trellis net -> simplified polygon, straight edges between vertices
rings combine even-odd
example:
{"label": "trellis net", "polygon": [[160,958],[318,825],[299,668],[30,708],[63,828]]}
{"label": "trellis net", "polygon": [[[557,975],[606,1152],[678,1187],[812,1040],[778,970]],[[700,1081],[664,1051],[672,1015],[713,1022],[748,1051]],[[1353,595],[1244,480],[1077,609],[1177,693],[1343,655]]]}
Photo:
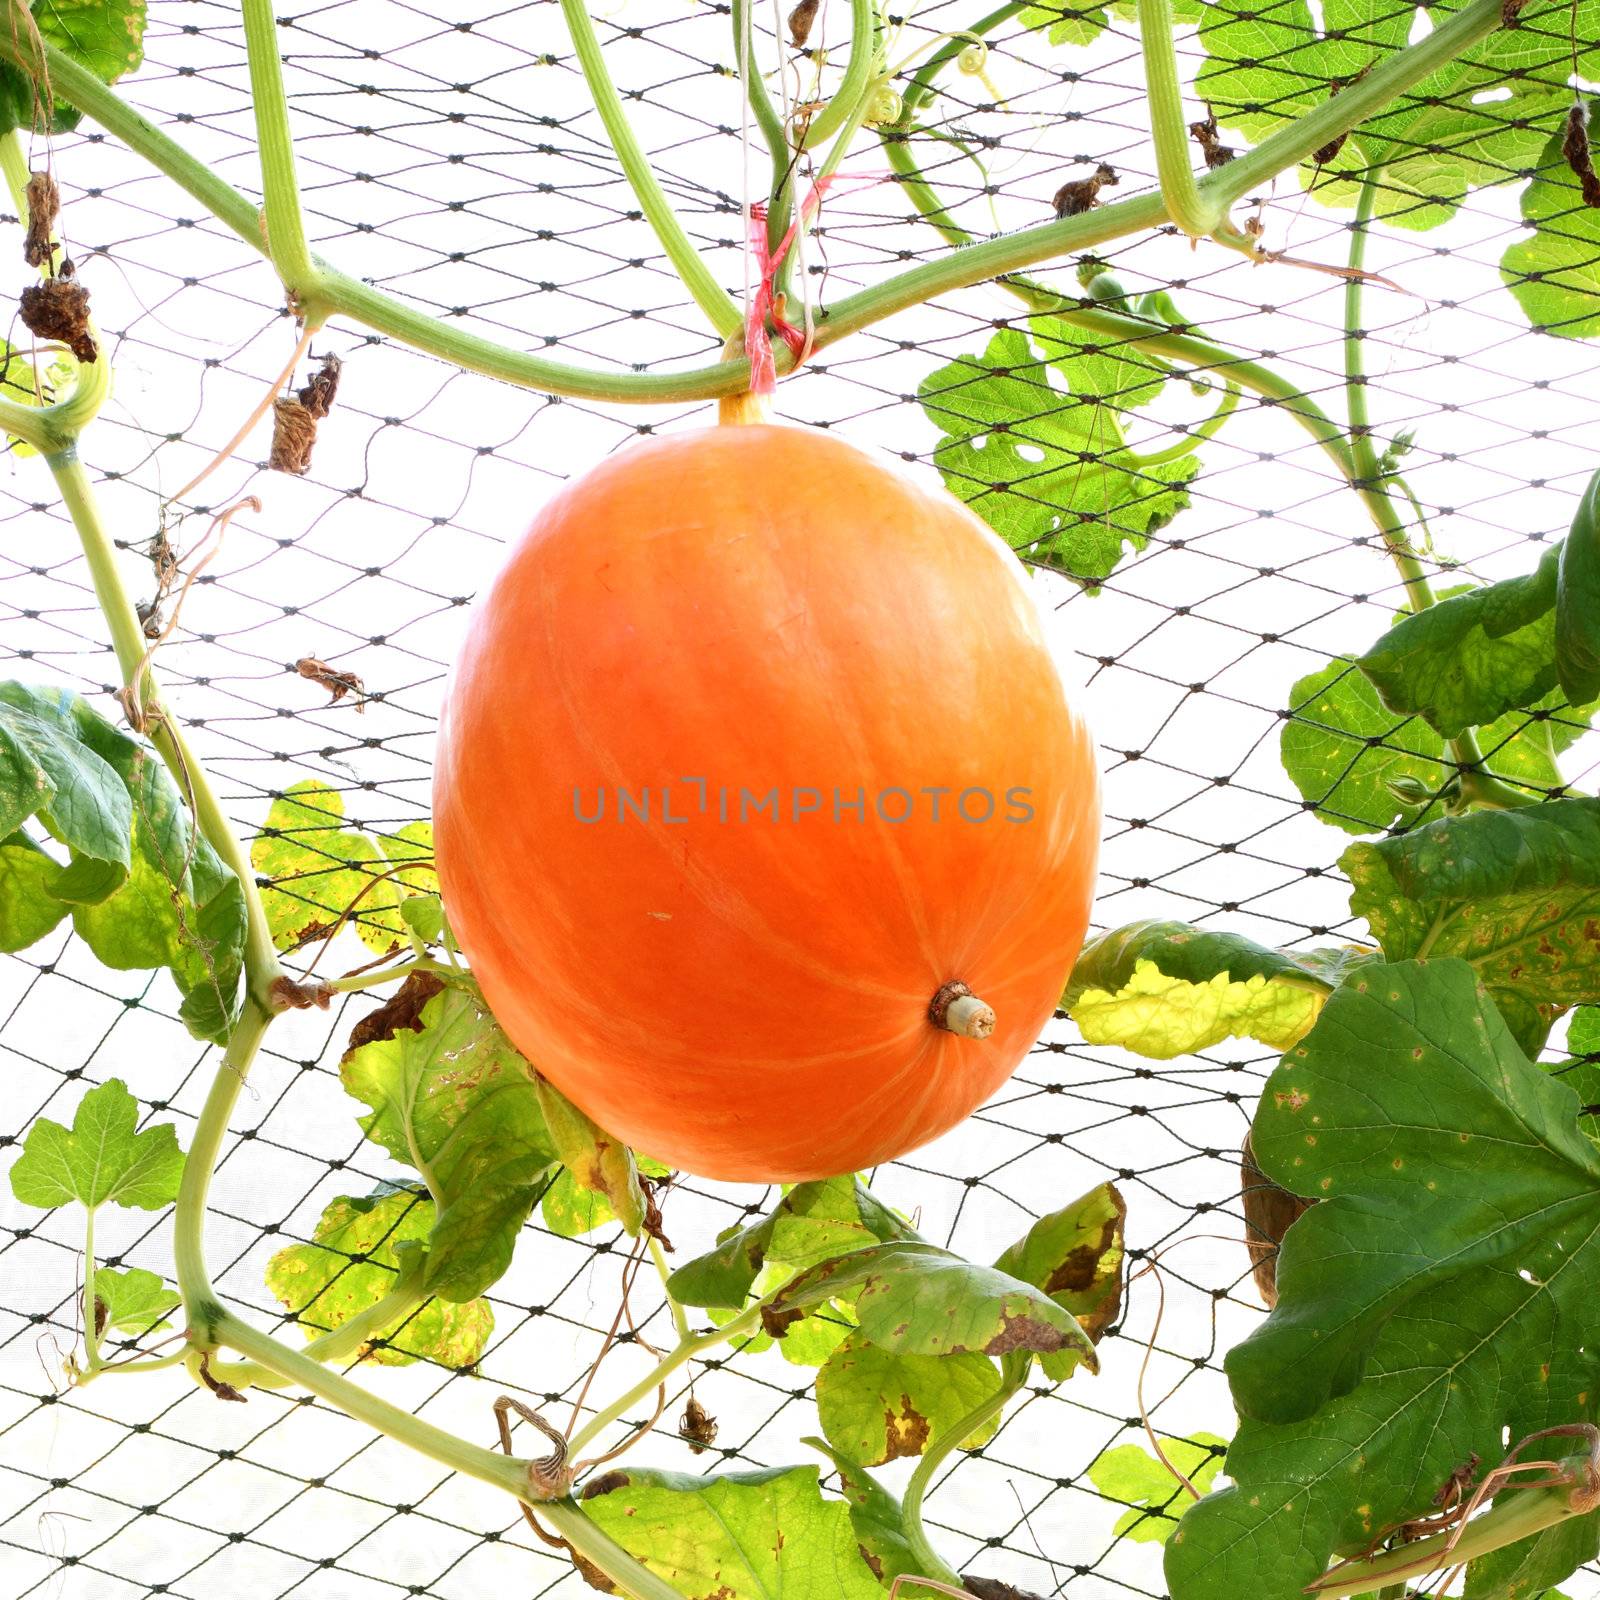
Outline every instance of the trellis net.
{"label": "trellis net", "polygon": [[[427,815],[434,718],[474,593],[554,486],[645,432],[708,421],[708,407],[627,407],[552,398],[479,377],[337,320],[311,346],[344,358],[342,385],[306,478],[265,472],[266,425],[163,523],[162,504],[227,441],[288,357],[295,335],[276,277],[260,258],[166,179],[88,124],[52,145],[66,238],[116,361],[116,394],[85,445],[135,594],[154,596],[153,540],[188,550],[216,509],[256,493],[187,597],[159,665],[240,830],[254,833],[275,796],[306,777],[331,786],[356,826],[388,832]],[[1296,422],[1250,393],[1198,455],[1187,507],[1095,583],[1041,570],[1032,578],[1060,660],[1103,750],[1108,818],[1096,926],[1164,916],[1287,944],[1361,937],[1335,862],[1349,838],[1313,814],[1278,760],[1294,683],[1381,633],[1403,592],[1360,502]],[[873,1177],[931,1240],[988,1260],[1037,1214],[1110,1177],[1127,1197],[1132,1278],[1099,1375],[1025,1393],[991,1443],[951,1458],[928,1501],[932,1535],[961,1571],[1084,1599],[1163,1592],[1155,1523],[1185,1502],[1175,1483],[1141,1507],[1094,1465],[1144,1441],[1141,1413],[1168,1440],[1227,1439],[1234,1422],[1219,1359],[1262,1315],[1242,1241],[1238,1149],[1272,1053],[1232,1042],[1165,1064],[1087,1044],[1059,1017],[1006,1089],[967,1125]],[[583,1592],[567,1559],[534,1540],[511,1505],[291,1390],[227,1405],[173,1371],[66,1391],[60,1361],[77,1334],[81,1221],[22,1211],[6,1193],[0,1255],[0,1589],[43,1600],[238,1594],[261,1600]],[[620,370],[714,361],[720,347],[658,251],[600,127],[553,0],[492,10],[341,0],[280,18],[312,245],[357,277],[508,344]],[[1480,580],[1526,570],[1530,543],[1557,537],[1599,456],[1600,405],[1585,344],[1538,334],[1501,287],[1500,257],[1519,237],[1516,172],[1429,233],[1379,227],[1369,241],[1360,337],[1374,437],[1412,433],[1413,540]],[[976,237],[1047,219],[1058,187],[1109,163],[1124,197],[1155,184],[1137,36],[1120,13],[1089,45],[1055,44],[1017,18],[991,31],[986,79],[950,72],[930,117],[948,138],[918,150],[945,203]],[[374,1003],[362,995],[279,1022],[247,1090],[214,1186],[208,1248],[218,1288],[263,1327],[285,1326],[262,1273],[274,1252],[309,1237],[326,1204],[395,1175],[358,1129],[337,1068],[350,1028]],[[212,1069],[164,976],[110,971],[62,932],[0,964],[6,1146],[40,1113],[66,1119],[86,1086],[116,1075],[186,1139]],[[765,150],[747,146],[728,7],[689,0],[623,0],[596,19],[608,62],[669,195],[718,280],[740,293],[748,276],[741,206],[766,186]],[[490,1293],[495,1333],[474,1369],[361,1367],[360,1380],[426,1417],[488,1444],[499,1393],[565,1418],[616,1310],[623,1254],[617,1230],[560,1238],[534,1216],[512,1269]],[[1258,265],[1162,228],[1099,251],[1131,292],[1170,289],[1185,318],[1344,417],[1344,280],[1305,265]],[[940,425],[916,397],[925,379],[1025,320],[1021,304],[993,285],[955,293],[825,349],[779,388],[780,414],[891,451],[932,480]],[[4,470],[0,601],[7,674],[78,687],[110,714],[118,678],[84,565],[41,463],[12,453]],[[260,179],[241,26],[232,5],[159,0],[130,100],[253,198]],[[810,1460],[812,1370],[768,1349],[691,1364],[640,1458],[687,1471]],[[796,285],[825,302],[946,247],[908,202],[869,129],[828,195]],[[1344,264],[1350,223],[1285,176],[1260,194],[1263,243],[1302,262]],[[664,1222],[683,1259],[772,1195],[686,1179],[670,1189]],[[1213,412],[1222,390],[1172,385],[1156,406],[1108,406],[1131,448],[1155,458]],[[122,1213],[102,1261],[170,1270],[169,1221]],[[779,17],[757,8],[753,60],[799,101],[809,88]],[[976,19],[951,2],[900,17],[899,57]],[[721,1430],[703,1458],[674,1432],[690,1382]],[[584,1402],[591,1409],[647,1370],[626,1335]],[[338,699],[294,668],[305,657],[359,677],[365,693]],[[632,1295],[641,1333],[660,1342],[666,1314],[644,1276]],[[347,932],[319,960],[329,974],[367,958]],[[815,28],[842,55],[846,8],[832,0]],[[1080,295],[1071,258],[1036,275],[1072,298]],[[1580,744],[1565,770],[1581,790],[1594,760]]]}

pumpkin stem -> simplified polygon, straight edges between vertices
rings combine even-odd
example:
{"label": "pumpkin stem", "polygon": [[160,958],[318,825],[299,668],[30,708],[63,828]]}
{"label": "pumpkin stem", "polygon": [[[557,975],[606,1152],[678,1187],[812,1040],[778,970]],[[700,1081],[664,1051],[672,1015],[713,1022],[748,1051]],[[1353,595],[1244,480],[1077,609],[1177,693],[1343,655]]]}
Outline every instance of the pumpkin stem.
{"label": "pumpkin stem", "polygon": [[992,1008],[973,994],[967,985],[956,980],[941,986],[929,1006],[929,1019],[935,1025],[963,1037],[982,1039],[991,1036],[996,1025],[996,1015]]}
{"label": "pumpkin stem", "polygon": [[720,425],[752,424],[769,422],[771,406],[770,397],[747,391],[738,395],[726,396],[720,399],[718,409],[718,420]]}

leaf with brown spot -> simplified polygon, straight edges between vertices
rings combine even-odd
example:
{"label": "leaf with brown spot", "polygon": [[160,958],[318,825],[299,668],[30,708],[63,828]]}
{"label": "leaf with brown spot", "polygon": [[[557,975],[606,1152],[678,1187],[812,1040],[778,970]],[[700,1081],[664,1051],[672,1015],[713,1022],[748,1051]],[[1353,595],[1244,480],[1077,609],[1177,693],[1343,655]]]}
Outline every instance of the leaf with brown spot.
{"label": "leaf with brown spot", "polygon": [[895,1578],[903,1574],[916,1575],[921,1569],[905,1538],[902,1507],[897,1497],[885,1488],[864,1467],[823,1440],[812,1437],[800,1441],[826,1456],[838,1470],[841,1492],[850,1509],[850,1516],[863,1562],[886,1590],[891,1587]]}
{"label": "leaf with brown spot", "polygon": [[638,1237],[645,1218],[645,1204],[638,1169],[631,1150],[613,1135],[607,1133],[535,1071],[533,1081],[538,1102],[558,1156],[578,1188],[602,1197],[630,1237]]}
{"label": "leaf with brown spot", "polygon": [[[856,1334],[843,1342],[818,1372],[815,1393],[820,1421],[829,1443],[862,1466],[874,1466],[893,1459],[922,1454],[930,1435],[940,1436],[1001,1389],[1001,1376],[994,1362],[984,1355],[926,1356],[893,1354]],[[994,1418],[963,1444],[972,1449],[993,1435],[999,1419]]]}
{"label": "leaf with brown spot", "polygon": [[850,1513],[844,1502],[822,1498],[816,1467],[793,1466],[699,1477],[651,1469],[631,1470],[620,1485],[603,1480],[584,1491],[583,1510],[604,1532],[680,1593],[703,1600],[879,1600],[879,1587],[861,1556]]}
{"label": "leaf with brown spot", "polygon": [[[1073,1314],[1090,1341],[1096,1343],[1120,1313],[1124,1267],[1125,1200],[1114,1184],[1103,1183],[1040,1221],[996,1260],[995,1269],[1043,1289],[1058,1305]],[[1082,1358],[1078,1349],[1068,1349],[1040,1356],[1040,1363],[1046,1375],[1056,1382],[1069,1377]]]}
{"label": "leaf with brown spot", "polygon": [[395,994],[357,1022],[351,1032],[342,1061],[365,1045],[391,1039],[404,1030],[423,1032],[422,1011],[429,1000],[444,990],[445,984],[437,975],[423,971],[409,973]]}
{"label": "leaf with brown spot", "polygon": [[1270,1309],[1276,1305],[1276,1266],[1280,1246],[1288,1229],[1315,1201],[1300,1197],[1274,1183],[1263,1174],[1255,1162],[1250,1137],[1247,1132],[1242,1148],[1240,1166],[1242,1204],[1246,1226],[1245,1241],[1251,1260],[1254,1279],[1264,1304]]}

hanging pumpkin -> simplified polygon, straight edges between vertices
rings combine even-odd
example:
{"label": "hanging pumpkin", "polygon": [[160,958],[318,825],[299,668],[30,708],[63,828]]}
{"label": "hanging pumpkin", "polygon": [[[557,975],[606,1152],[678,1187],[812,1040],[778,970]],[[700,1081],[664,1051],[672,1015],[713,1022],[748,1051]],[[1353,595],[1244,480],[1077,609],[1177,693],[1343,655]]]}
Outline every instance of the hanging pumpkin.
{"label": "hanging pumpkin", "polygon": [[925,1143],[964,1119],[1011,1075],[1049,1020],[1087,925],[1101,822],[1096,764],[1087,730],[1068,704],[1015,556],[964,506],[824,432],[758,424],[690,432],[638,443],[567,486],[543,508],[477,607],[448,692],[435,779],[436,849],[450,923],[497,1018],[539,1072],[613,1134],[676,1167],[723,1180],[797,1180],[861,1170]]}

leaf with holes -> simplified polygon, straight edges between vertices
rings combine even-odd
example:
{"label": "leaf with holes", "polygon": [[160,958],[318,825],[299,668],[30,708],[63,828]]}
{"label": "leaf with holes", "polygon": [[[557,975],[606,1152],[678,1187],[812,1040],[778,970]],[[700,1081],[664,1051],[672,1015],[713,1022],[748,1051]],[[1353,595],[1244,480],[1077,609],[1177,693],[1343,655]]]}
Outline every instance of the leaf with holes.
{"label": "leaf with holes", "polygon": [[821,1498],[817,1468],[795,1466],[703,1477],[636,1468],[608,1472],[584,1487],[582,1505],[589,1519],[682,1594],[729,1600],[776,1600],[803,1595],[806,1600],[878,1600],[879,1588],[861,1554],[846,1504]]}
{"label": "leaf with holes", "polygon": [[[1126,1203],[1114,1183],[1101,1183],[1062,1208],[1036,1221],[1023,1237],[1004,1251],[994,1264],[997,1271],[1039,1288],[1075,1317],[1091,1342],[1096,1344],[1121,1311],[1124,1268]],[[1080,1349],[1070,1346],[1058,1352],[1037,1356],[1046,1376],[1057,1383],[1071,1376],[1082,1358]],[[1034,1356],[1023,1349],[1005,1358],[1007,1378],[1020,1383]]]}
{"label": "leaf with holes", "polygon": [[449,987],[426,1002],[418,1018],[420,1029],[403,1028],[390,1037],[377,1037],[347,1053],[341,1065],[341,1081],[350,1093],[372,1109],[360,1123],[367,1136],[421,1175],[438,1208],[422,1282],[430,1292],[450,1301],[470,1301],[499,1279],[510,1262],[518,1233],[544,1189],[555,1152],[527,1065],[474,995],[461,987]]}
{"label": "leaf with holes", "polygon": [[1161,1448],[1171,1468],[1140,1444],[1126,1444],[1103,1451],[1088,1468],[1089,1479],[1104,1497],[1131,1507],[1115,1522],[1113,1536],[1139,1542],[1165,1543],[1177,1529],[1178,1517],[1190,1502],[1188,1493],[1171,1469],[1183,1474],[1200,1494],[1205,1495],[1220,1470],[1227,1442],[1214,1434],[1201,1431],[1188,1438],[1162,1437]]}
{"label": "leaf with holes", "polygon": [[1253,1038],[1281,1050],[1305,1035],[1345,967],[1376,954],[1353,947],[1295,952],[1270,949],[1240,936],[1194,928],[1177,922],[1145,921],[1102,935],[1084,947],[1061,1000],[1088,1043],[1117,1045],[1152,1059],[1170,1059],[1210,1047],[1232,1036]]}
{"label": "leaf with holes", "polygon": [[95,1311],[97,1328],[102,1334],[115,1331],[137,1341],[152,1333],[169,1327],[168,1315],[181,1304],[181,1295],[169,1288],[155,1273],[139,1268],[124,1269],[98,1268],[94,1276]]}
{"label": "leaf with holes", "polygon": [[[1562,153],[1563,128],[1555,127],[1538,157],[1536,174],[1520,198],[1523,222],[1535,232],[1510,244],[1501,259],[1501,276],[1531,324],[1549,333],[1571,339],[1600,334],[1600,211],[1586,205],[1577,179]],[[1592,102],[1588,122],[1591,141],[1600,146],[1600,111]]]}
{"label": "leaf with holes", "polygon": [[[41,39],[109,85],[142,65],[146,10],[145,0],[34,0],[30,15]],[[58,134],[73,131],[81,121],[81,112],[37,87],[32,77],[16,64],[0,62],[0,135],[18,129]]]}
{"label": "leaf with holes", "polygon": [[1600,1402],[1600,1360],[1586,1335],[1600,1259],[1600,1152],[1577,1128],[1577,1097],[1527,1059],[1466,961],[1444,959],[1360,968],[1330,999],[1313,1031],[1287,1054],[1266,1085],[1251,1134],[1257,1163],[1274,1183],[1318,1201],[1286,1234],[1278,1265],[1278,1306],[1226,1360],[1240,1425],[1224,1468],[1234,1484],[1190,1509],[1167,1547],[1167,1578],[1175,1600],[1232,1600],[1241,1593],[1297,1594],[1322,1574],[1332,1554],[1360,1548],[1397,1523],[1427,1513],[1462,1462],[1500,1460],[1505,1443],[1554,1424],[1593,1420]]}
{"label": "leaf with holes", "polygon": [[9,1177],[14,1195],[23,1204],[48,1209],[76,1201],[91,1210],[108,1203],[144,1210],[160,1210],[176,1199],[184,1161],[173,1123],[161,1123],[138,1131],[138,1104],[121,1079],[112,1079],[90,1090],[79,1103],[70,1128],[45,1117],[33,1122]]}
{"label": "leaf with holes", "polygon": [[[1355,662],[1336,660],[1294,684],[1280,744],[1283,766],[1301,795],[1322,819],[1352,834],[1374,833],[1435,818],[1456,784],[1455,769],[1442,738],[1419,717],[1389,712]],[[1510,712],[1479,733],[1489,770],[1509,781],[1552,789],[1563,782],[1557,758],[1586,730],[1591,708],[1569,710],[1558,692],[1528,710]]]}
{"label": "leaf with holes", "polygon": [[1555,661],[1562,692],[1576,704],[1600,697],[1600,472],[1595,473],[1580,500],[1571,528],[1562,546],[1557,584],[1555,630]]}
{"label": "leaf with holes", "polygon": [[[1003,1380],[995,1362],[982,1355],[935,1356],[892,1354],[855,1333],[841,1343],[823,1364],[816,1378],[816,1402],[823,1431],[831,1444],[865,1467],[902,1457],[921,1455],[931,1438],[944,1435],[974,1409],[1000,1392]],[[973,1449],[992,1436],[998,1423],[997,1415],[962,1444]]]}
{"label": "leaf with holes", "polygon": [[[336,1197],[324,1210],[310,1242],[293,1244],[273,1255],[266,1269],[266,1286],[284,1304],[308,1338],[331,1331],[372,1308],[400,1285],[403,1275],[417,1271],[437,1232],[435,1205],[424,1191],[385,1184],[368,1197]],[[433,1298],[401,1311],[391,1323],[371,1330],[369,1339],[352,1358],[400,1366],[422,1358],[455,1368],[471,1366],[480,1356],[494,1327],[492,1310],[483,1298],[455,1301]]]}
{"label": "leaf with holes", "polygon": [[1561,547],[1548,548],[1534,573],[1458,593],[1412,615],[1405,616],[1358,660],[1386,708],[1400,715],[1420,714],[1443,738],[1454,738],[1471,727],[1492,723],[1507,712],[1537,705],[1557,684],[1555,651],[1557,576]]}
{"label": "leaf with holes", "polygon": [[1200,469],[1192,437],[1173,450],[1140,455],[1127,445],[1122,418],[1130,407],[1147,403],[1165,382],[1166,369],[1135,357],[1097,355],[1054,318],[1031,321],[1037,344],[1018,326],[998,331],[980,355],[964,355],[925,378],[918,393],[925,414],[943,433],[933,455],[947,489],[971,506],[1019,555],[1091,585],[1111,574],[1129,548],[1136,551],[1190,502],[1185,486]]}
{"label": "leaf with holes", "polygon": [[[1319,200],[1348,205],[1353,199],[1352,175],[1374,166],[1384,167],[1377,191],[1377,215],[1403,227],[1429,228],[1447,219],[1472,189],[1504,182],[1534,165],[1544,144],[1568,110],[1574,33],[1580,60],[1593,67],[1596,9],[1591,1],[1535,0],[1521,8],[1518,27],[1497,30],[1385,106],[1346,138],[1320,150],[1300,171]],[[1255,0],[1213,0],[1201,20],[1200,37],[1208,56],[1196,79],[1196,93],[1210,104],[1220,124],[1258,141],[1339,92],[1379,61],[1409,42],[1420,10],[1437,16],[1438,8],[1376,0],[1338,0],[1315,13],[1306,0],[1286,0],[1264,7]]]}
{"label": "leaf with holes", "polygon": [[1532,1054],[1541,1047],[1555,1016],[1568,1006],[1600,1002],[1600,799],[1568,799],[1506,811],[1488,811],[1439,820],[1402,837],[1350,846],[1339,862],[1352,883],[1351,911],[1365,917],[1388,958],[1462,956],[1471,962],[1520,1043]]}

